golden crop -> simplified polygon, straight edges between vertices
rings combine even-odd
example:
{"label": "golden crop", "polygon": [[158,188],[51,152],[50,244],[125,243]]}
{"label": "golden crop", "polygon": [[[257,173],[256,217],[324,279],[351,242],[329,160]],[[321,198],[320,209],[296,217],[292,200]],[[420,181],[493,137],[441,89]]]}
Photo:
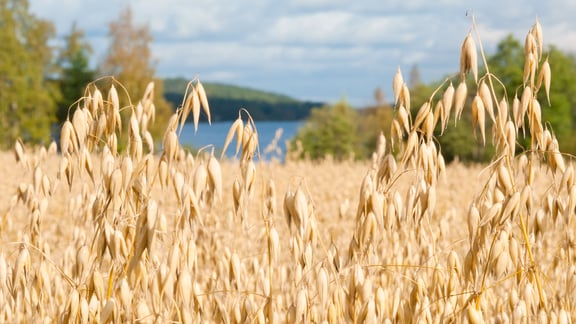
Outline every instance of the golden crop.
{"label": "golden crop", "polygon": [[[147,322],[170,323],[319,322],[337,323],[432,322],[570,323],[576,315],[576,274],[574,248],[576,193],[573,164],[565,162],[552,131],[542,124],[537,96],[542,83],[548,96],[551,76],[548,61],[541,58],[542,39],[538,21],[528,34],[527,58],[522,97],[509,107],[507,98],[496,99],[492,74],[478,75],[476,44],[471,32],[462,45],[460,80],[455,90],[450,80],[440,87],[441,100],[431,99],[410,117],[410,96],[400,71],[394,78],[396,114],[390,142],[382,134],[371,162],[304,161],[254,162],[259,150],[257,126],[244,111],[232,125],[224,146],[236,141],[237,160],[218,160],[208,148],[195,155],[180,148],[178,133],[190,112],[196,128],[201,108],[209,117],[209,108],[201,82],[190,82],[184,102],[169,122],[158,154],[147,128],[154,118],[153,83],[134,107],[120,108],[114,86],[105,95],[94,86],[62,129],[59,154],[55,147],[32,149],[17,141],[13,154],[0,153],[0,207],[0,322]],[[485,141],[486,124],[491,124],[496,153],[490,165],[465,166],[456,162],[446,167],[433,130],[448,127],[451,114],[457,121],[463,109],[472,109],[475,126]],[[467,94],[466,76],[471,70],[480,87],[469,108],[465,107]],[[516,138],[525,132],[532,137],[531,149],[518,155],[515,151]],[[119,153],[118,137],[123,127],[128,130],[127,149]],[[126,126],[121,123],[120,109],[132,110]]]}

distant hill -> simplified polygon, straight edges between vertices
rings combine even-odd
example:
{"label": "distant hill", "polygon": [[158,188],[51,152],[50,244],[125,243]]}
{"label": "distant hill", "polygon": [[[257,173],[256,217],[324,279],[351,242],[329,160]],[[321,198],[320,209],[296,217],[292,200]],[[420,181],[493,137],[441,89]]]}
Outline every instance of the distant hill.
{"label": "distant hill", "polygon": [[[242,108],[246,108],[250,113],[253,119],[258,121],[269,120],[302,120],[308,117],[312,108],[321,106],[325,103],[319,102],[299,101],[288,96],[237,86],[218,83],[202,82],[206,91],[212,115],[212,121],[224,121],[233,120],[238,117],[238,111]],[[182,78],[169,78],[164,80],[164,97],[176,107],[182,104],[183,95],[189,80]]]}

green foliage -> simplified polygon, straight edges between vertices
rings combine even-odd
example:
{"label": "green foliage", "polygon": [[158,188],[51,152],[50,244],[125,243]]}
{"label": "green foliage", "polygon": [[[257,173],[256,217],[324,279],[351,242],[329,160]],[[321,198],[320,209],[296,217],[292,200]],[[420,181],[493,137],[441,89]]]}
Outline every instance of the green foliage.
{"label": "green foliage", "polygon": [[[507,35],[497,46],[497,51],[492,55],[487,58],[490,72],[498,78],[506,87],[506,92],[509,100],[512,100],[517,92],[519,97],[523,91],[521,87],[523,80],[524,49],[520,42],[511,35]],[[500,99],[503,94],[500,87],[496,87],[497,94]]]}
{"label": "green foliage", "polygon": [[53,72],[52,53],[47,41],[54,36],[54,29],[51,23],[37,18],[29,12],[28,0],[0,0],[0,146],[5,147],[12,144],[19,137],[27,142],[38,143],[46,143],[50,138],[50,131],[56,106],[55,102],[59,96],[58,90],[55,85],[47,81],[47,76]]}
{"label": "green foliage", "polygon": [[61,70],[59,83],[62,96],[58,104],[57,119],[59,123],[63,122],[67,118],[69,113],[72,114],[75,107],[73,103],[83,96],[86,85],[94,80],[95,72],[89,66],[89,56],[92,52],[91,46],[85,39],[84,32],[76,27],[75,22],[71,29],[70,34],[65,37],[66,41],[65,47],[61,49],[58,60],[58,64]]}
{"label": "green foliage", "polygon": [[343,100],[333,105],[326,105],[320,108],[313,109],[303,128],[300,129],[293,141],[293,146],[298,141],[302,144],[303,153],[312,159],[318,159],[329,155],[338,160],[343,160],[358,152],[359,146],[359,142],[357,134],[357,112],[345,101]]}
{"label": "green foliage", "polygon": [[[300,129],[297,135],[292,141],[292,150],[301,149],[301,157],[307,157],[313,160],[331,156],[337,160],[341,160],[353,157],[362,159],[369,158],[374,151],[379,133],[389,131],[393,116],[393,111],[390,105],[379,103],[375,106],[358,110],[351,107],[347,102],[343,100],[332,105],[327,105],[313,109],[303,128]],[[301,148],[296,144],[300,142]]]}

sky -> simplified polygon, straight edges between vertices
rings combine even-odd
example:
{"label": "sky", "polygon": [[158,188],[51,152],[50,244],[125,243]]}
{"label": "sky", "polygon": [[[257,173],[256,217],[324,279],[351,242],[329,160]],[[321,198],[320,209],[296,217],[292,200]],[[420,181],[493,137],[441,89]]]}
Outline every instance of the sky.
{"label": "sky", "polygon": [[121,9],[132,7],[135,25],[148,25],[154,40],[151,45],[158,77],[198,78],[204,82],[222,82],[284,94],[298,99],[334,102],[344,98],[354,106],[365,106],[374,103],[374,90],[380,87],[388,99],[392,97],[392,79],[399,66],[406,81],[412,67],[417,65],[423,82],[438,80],[458,71],[460,46],[472,25],[471,13],[475,18],[486,53],[493,53],[498,42],[510,33],[522,41],[537,17],[542,25],[545,46],[553,44],[563,50],[576,54],[576,0],[499,0],[458,0],[301,0],[283,1],[261,0],[160,0],[30,0],[30,9],[36,16],[54,22],[59,40],[69,33],[74,22],[84,31],[94,51],[92,61],[94,65],[102,60],[109,46],[108,31],[109,22],[118,18]]}

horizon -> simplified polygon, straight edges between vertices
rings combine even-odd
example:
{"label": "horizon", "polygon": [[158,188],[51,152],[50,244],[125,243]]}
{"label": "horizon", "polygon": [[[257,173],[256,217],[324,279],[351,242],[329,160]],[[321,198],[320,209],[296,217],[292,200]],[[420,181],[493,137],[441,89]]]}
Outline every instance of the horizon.
{"label": "horizon", "polygon": [[153,0],[107,0],[85,3],[78,0],[30,0],[30,8],[34,14],[55,24],[58,45],[76,20],[78,29],[83,30],[94,51],[90,62],[94,67],[101,61],[108,47],[108,24],[117,18],[121,9],[131,6],[135,25],[147,25],[154,40],[151,45],[157,76],[162,79],[177,77],[188,79],[198,78],[203,82],[227,84],[284,95],[300,100],[332,103],[345,97],[353,106],[367,106],[374,102],[374,89],[381,88],[388,99],[392,96],[392,78],[400,65],[406,81],[413,66],[418,66],[422,81],[426,83],[438,80],[458,71],[460,47],[472,24],[470,13],[474,14],[486,54],[493,53],[498,42],[510,33],[522,42],[537,16],[543,28],[545,46],[556,45],[560,50],[576,53],[576,23],[572,18],[576,13],[576,4],[565,0],[555,0],[551,2],[503,0],[493,4],[478,0],[462,4],[458,1],[446,0],[431,4],[425,1],[393,1],[383,4],[378,1],[355,2],[318,0],[312,1],[297,0],[287,3],[249,1],[231,4],[221,0],[190,4],[182,0],[167,0],[160,6]]}

